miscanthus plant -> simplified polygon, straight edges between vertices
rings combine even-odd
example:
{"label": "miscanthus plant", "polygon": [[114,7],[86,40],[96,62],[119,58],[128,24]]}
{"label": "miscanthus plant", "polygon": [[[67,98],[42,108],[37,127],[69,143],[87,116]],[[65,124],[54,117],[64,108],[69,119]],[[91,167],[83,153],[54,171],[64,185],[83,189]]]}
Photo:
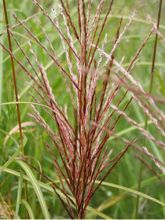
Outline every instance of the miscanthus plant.
{"label": "miscanthus plant", "polygon": [[[99,0],[96,9],[93,8],[93,1],[76,0],[74,7],[78,10],[74,16],[74,21],[71,13],[69,1],[59,0],[56,4],[56,8],[51,12],[46,10],[40,1],[34,0],[36,10],[39,10],[51,25],[52,31],[58,33],[59,37],[57,44],[61,44],[64,51],[64,58],[65,62],[60,60],[56,53],[56,42],[52,42],[48,32],[42,28],[42,22],[36,18],[30,17],[24,20],[20,19],[16,14],[13,14],[16,24],[11,28],[6,20],[7,27],[9,47],[1,43],[2,48],[10,55],[13,67],[13,74],[15,71],[14,64],[18,65],[33,82],[33,91],[32,95],[34,100],[32,107],[32,111],[29,115],[46,131],[50,139],[45,145],[51,154],[59,184],[53,182],[52,186],[70,218],[85,218],[88,205],[102,183],[108,175],[110,175],[125,154],[129,152],[130,147],[136,152],[136,157],[158,176],[158,172],[165,173],[164,163],[156,158],[145,145],[145,140],[149,140],[155,144],[157,148],[165,149],[165,143],[155,135],[158,134],[164,138],[165,134],[165,115],[157,105],[165,102],[151,95],[157,46],[157,39],[159,35],[163,39],[159,29],[161,6],[161,0],[160,3],[159,13],[157,25],[150,18],[150,24],[151,28],[149,32],[142,41],[140,46],[132,57],[127,67],[123,67],[123,57],[119,60],[116,56],[116,52],[125,34],[129,29],[136,13],[134,11],[130,16],[128,22],[124,25],[122,16],[116,28],[116,34],[114,39],[111,39],[111,45],[109,48],[109,40],[104,30],[107,24],[113,8],[114,1]],[[156,36],[154,48],[151,75],[151,81],[149,90],[145,91],[140,83],[132,74],[134,68],[142,52],[151,36]],[[56,97],[56,92],[51,87],[51,80],[48,76],[42,60],[42,56],[39,57],[32,45],[37,44],[44,56],[51,60],[55,70],[54,74],[60,73],[65,84],[64,89],[68,97],[69,103],[59,104]],[[139,131],[139,136],[129,139],[117,137],[116,127],[120,122],[121,118],[134,127]],[[135,102],[146,116],[146,121],[145,126],[141,126],[136,120],[127,113],[127,109],[131,107],[131,102]],[[29,50],[31,55],[24,50],[14,33],[14,28],[22,28],[30,39],[29,44]],[[26,22],[29,19],[34,19],[35,24],[44,34],[46,41],[46,45],[33,32]],[[23,64],[12,51],[11,43],[17,46],[27,62],[27,66]],[[111,142],[108,140],[113,137],[121,139],[121,146],[111,147]],[[157,132],[153,134],[147,128],[148,121],[153,124]],[[20,120],[20,116],[17,93],[16,95],[18,119]],[[42,108],[49,117],[44,117],[38,108]],[[147,157],[154,162],[154,168],[149,164],[146,159]],[[22,136],[21,120],[19,121],[20,129],[20,135]],[[7,13],[4,8],[5,17],[7,17]],[[51,117],[51,123],[46,119]],[[141,180],[139,176],[139,188]],[[56,155],[54,152],[54,147],[56,150]]]}

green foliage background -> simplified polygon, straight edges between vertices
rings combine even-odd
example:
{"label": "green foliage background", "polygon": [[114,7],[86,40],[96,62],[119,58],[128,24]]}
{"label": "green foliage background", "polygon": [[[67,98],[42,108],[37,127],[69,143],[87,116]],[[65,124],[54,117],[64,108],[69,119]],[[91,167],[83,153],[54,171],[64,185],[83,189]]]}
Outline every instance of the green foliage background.
{"label": "green foliage background", "polygon": [[[10,210],[15,210],[18,205],[18,193],[21,188],[25,188],[25,180],[21,185],[19,176],[26,177],[28,183],[26,192],[28,200],[21,203],[21,208],[19,214],[20,218],[28,218],[28,204],[31,206],[31,217],[40,218],[44,218],[44,206],[40,206],[43,198],[52,218],[66,218],[67,216],[58,198],[51,190],[47,181],[42,178],[36,171],[17,162],[15,153],[18,151],[18,145],[19,137],[18,133],[10,136],[4,145],[5,138],[9,133],[17,124],[17,117],[14,103],[14,96],[10,62],[9,56],[0,49],[0,79],[2,83],[0,91],[2,99],[1,101],[0,124],[0,189],[2,200],[6,200]],[[106,180],[92,200],[87,215],[88,218],[134,218],[137,192],[129,190],[137,190],[138,177],[140,162],[135,157],[134,150],[130,149],[128,154],[124,157],[119,165]],[[146,20],[147,15],[150,15],[156,22],[159,0],[115,0],[112,13],[104,31],[108,36],[108,46],[105,50],[110,51],[120,17],[123,16],[124,24],[127,22],[131,13],[136,9],[136,15],[132,24],[123,39],[116,53],[117,61],[124,57],[124,66],[127,66],[131,58],[149,31],[151,27]],[[140,194],[140,213],[139,218],[165,218],[164,177],[160,180],[148,169],[144,167],[143,171],[142,192],[145,194]],[[56,49],[56,54],[59,54],[61,63],[66,67],[66,62],[63,55],[63,49],[57,33],[52,27],[45,17],[35,8],[31,0],[7,0],[8,10],[11,25],[15,24],[15,20],[12,16],[13,12],[23,19],[33,14],[37,14],[33,19],[28,21],[27,24],[46,46],[46,40],[35,18],[38,18],[49,35]],[[47,150],[44,144],[48,139],[47,134],[38,126],[26,128],[24,138],[25,152],[31,164],[55,181],[57,180],[56,173],[52,161],[52,156]],[[51,62],[33,42],[33,47],[43,64],[46,68],[50,82],[59,104],[63,106],[70,103],[66,90],[64,81],[56,68],[51,63]],[[149,86],[150,73],[154,40],[154,36],[152,36],[143,51],[141,57],[133,71],[134,77],[140,81],[146,92]],[[32,92],[31,87],[32,83],[18,66],[16,67],[18,88],[21,102],[27,102],[20,105],[21,109],[21,118],[23,122],[31,121],[27,114],[31,111],[29,102],[33,101],[31,95]],[[165,45],[159,40],[156,63],[153,94],[158,96],[165,97],[165,65],[164,61],[165,53]],[[116,128],[116,132],[123,137],[137,137],[136,129],[129,125],[122,119]],[[15,35],[29,56],[30,54],[28,44],[29,38],[23,29],[19,28],[14,29]],[[144,123],[145,119],[144,115],[134,101],[127,113],[140,123]],[[151,143],[146,143],[158,158],[162,160],[165,155]],[[57,0],[49,0],[47,1],[40,1],[47,10],[56,7]],[[114,147],[119,149],[123,146],[122,142],[116,139],[112,139],[108,143],[110,149]],[[26,65],[26,61],[18,49],[14,46],[14,52],[24,65]],[[160,31],[165,35],[165,14],[162,13]],[[72,11],[73,19],[76,18],[76,1],[70,1]],[[5,26],[2,14],[2,7],[0,7],[0,30],[4,30]],[[40,186],[41,194],[36,194],[36,189],[32,181]],[[1,40],[7,45],[6,36],[1,36]],[[42,114],[47,118],[48,116],[41,109]],[[149,125],[149,129],[154,132],[152,125]],[[128,101],[129,95],[125,100],[122,105]],[[164,0],[162,12],[164,12],[165,8]],[[99,0],[93,2],[97,6]],[[147,195],[153,197],[148,200]],[[25,193],[25,189],[23,189],[23,198]],[[157,199],[157,202],[150,200]],[[162,110],[165,110],[161,105]],[[57,152],[54,152],[55,157]]]}

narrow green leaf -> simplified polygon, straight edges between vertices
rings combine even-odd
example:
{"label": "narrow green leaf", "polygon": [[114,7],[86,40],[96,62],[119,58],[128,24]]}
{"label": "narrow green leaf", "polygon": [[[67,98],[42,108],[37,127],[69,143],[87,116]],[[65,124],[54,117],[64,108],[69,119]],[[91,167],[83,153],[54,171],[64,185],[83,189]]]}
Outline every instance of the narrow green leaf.
{"label": "narrow green leaf", "polygon": [[94,214],[104,219],[112,219],[112,218],[100,211],[89,206],[87,208],[88,212],[89,211],[93,214]]}
{"label": "narrow green leaf", "polygon": [[[165,203],[158,200],[141,192],[139,192],[131,188],[129,188],[119,185],[111,183],[105,182],[105,181],[101,184],[108,187],[110,187],[120,189],[128,193],[129,193],[141,196],[142,197],[149,200],[161,205],[165,207]],[[38,185],[50,193],[55,193],[53,189],[50,185],[44,183],[36,180]],[[158,178],[154,176],[154,177],[142,181],[142,187],[152,183],[158,180]],[[5,168],[3,171],[7,173],[11,174],[15,176],[20,176],[19,172],[16,171],[8,168]],[[23,178],[31,182],[29,176],[24,175]],[[160,175],[160,176],[164,177],[164,174]],[[55,181],[56,183],[60,181]],[[99,181],[95,182],[98,183],[98,182]]]}
{"label": "narrow green leaf", "polygon": [[26,200],[22,200],[21,202],[25,207],[29,215],[30,219],[35,219],[33,212],[30,205],[29,204]]}
{"label": "narrow green leaf", "polygon": [[[127,192],[132,194],[137,195],[144,198],[154,202],[160,205],[165,207],[165,202],[163,202],[155,198],[143,193],[127,187],[116,184],[106,182],[102,182],[102,185],[114,188],[120,189]],[[99,183],[99,181],[96,181],[96,183]]]}
{"label": "narrow green leaf", "polygon": [[21,201],[22,192],[23,184],[23,173],[21,172],[20,174],[18,188],[17,194],[16,209],[16,216],[19,216],[19,212]]}
{"label": "narrow green leaf", "polygon": [[97,208],[98,211],[102,211],[114,205],[123,199],[125,197],[122,195],[115,195],[117,196],[112,196],[109,198],[104,202]]}
{"label": "narrow green leaf", "polygon": [[25,172],[27,176],[28,176],[31,183],[35,192],[41,207],[43,214],[45,218],[46,219],[50,219],[50,218],[47,206],[43,195],[39,184],[36,178],[33,173],[29,167],[25,162],[19,160],[15,161],[18,163]]}
{"label": "narrow green leaf", "polygon": [[19,154],[20,152],[19,148],[12,156],[10,156],[9,160],[7,160],[5,164],[0,167],[0,173],[12,163],[16,158]]}

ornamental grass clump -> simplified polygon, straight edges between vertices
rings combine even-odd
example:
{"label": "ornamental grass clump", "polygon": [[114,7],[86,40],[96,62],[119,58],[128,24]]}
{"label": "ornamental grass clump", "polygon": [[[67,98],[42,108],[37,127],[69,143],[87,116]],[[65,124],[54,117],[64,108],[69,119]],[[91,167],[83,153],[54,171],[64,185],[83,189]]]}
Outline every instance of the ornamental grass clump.
{"label": "ornamental grass clump", "polygon": [[[127,109],[131,107],[132,102],[136,103],[146,116],[146,126],[149,119],[163,138],[165,135],[165,116],[158,106],[159,101],[152,95],[144,90],[141,84],[135,78],[132,73],[137,62],[150,37],[158,33],[158,26],[151,24],[151,28],[132,57],[127,67],[123,66],[123,57],[119,60],[117,60],[116,52],[125,34],[129,29],[132,24],[136,11],[131,14],[126,25],[123,21],[122,16],[116,27],[116,34],[114,39],[108,39],[109,34],[104,31],[106,26],[109,21],[113,7],[114,1],[108,1],[108,7],[105,8],[105,0],[100,0],[95,10],[94,10],[92,1],[77,0],[75,4],[77,8],[76,15],[76,22],[73,18],[70,9],[69,1],[59,0],[57,7],[51,13],[42,6],[39,1],[34,0],[35,7],[47,18],[47,22],[51,23],[51,32],[56,32],[59,36],[58,42],[52,42],[48,32],[42,28],[42,22],[35,18],[33,18],[36,23],[43,33],[46,40],[45,44],[31,30],[26,23],[27,19],[22,20],[15,14],[13,15],[17,24],[12,28],[8,28],[9,34],[12,39],[12,43],[15,44],[25,58],[28,65],[24,65],[6,45],[0,44],[6,52],[7,51],[14,61],[28,76],[33,82],[33,95],[34,103],[32,106],[32,111],[29,115],[46,131],[50,139],[45,145],[53,158],[53,162],[59,183],[52,182],[52,186],[68,214],[69,218],[85,218],[88,205],[98,189],[107,176],[110,175],[125,154],[128,153],[130,147],[136,154],[136,158],[148,165],[144,158],[149,157],[154,163],[156,167],[160,172],[164,172],[164,163],[157,159],[150,151],[147,146],[143,146],[144,140],[148,140],[154,143],[163,150],[165,149],[165,143],[160,140],[145,127],[140,124],[132,117],[127,113]],[[50,59],[54,68],[54,74],[60,73],[64,84],[64,90],[68,97],[69,103],[63,103],[60,105],[56,93],[51,86],[51,80],[41,58],[36,52],[33,46],[36,43],[44,55]],[[128,139],[117,136],[116,128],[121,118],[137,129],[141,138],[136,137]],[[22,28],[30,39],[29,46],[30,56],[26,52],[15,35],[13,29],[18,27]],[[57,44],[61,45],[64,52],[63,59],[66,62],[60,60],[56,53]],[[115,137],[121,141],[121,145],[118,151],[118,146],[111,147],[110,139]],[[51,123],[43,116],[39,108],[46,112],[51,119]],[[56,150],[56,155],[54,155],[54,147]]]}

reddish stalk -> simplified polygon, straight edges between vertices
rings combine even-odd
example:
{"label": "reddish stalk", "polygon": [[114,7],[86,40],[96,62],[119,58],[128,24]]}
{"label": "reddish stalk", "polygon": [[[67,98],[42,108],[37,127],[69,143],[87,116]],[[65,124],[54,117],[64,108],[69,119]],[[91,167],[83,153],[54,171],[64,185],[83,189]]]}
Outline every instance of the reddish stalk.
{"label": "reddish stalk", "polygon": [[24,154],[23,141],[23,133],[21,125],[21,118],[19,105],[18,101],[19,102],[17,86],[16,75],[15,66],[13,57],[12,52],[12,45],[10,33],[9,27],[9,23],[7,11],[6,2],[7,1],[3,0],[3,6],[5,19],[7,34],[9,48],[10,52],[10,56],[12,71],[13,82],[14,86],[15,98],[16,102],[17,116],[19,128],[20,138],[20,148],[23,154]]}

